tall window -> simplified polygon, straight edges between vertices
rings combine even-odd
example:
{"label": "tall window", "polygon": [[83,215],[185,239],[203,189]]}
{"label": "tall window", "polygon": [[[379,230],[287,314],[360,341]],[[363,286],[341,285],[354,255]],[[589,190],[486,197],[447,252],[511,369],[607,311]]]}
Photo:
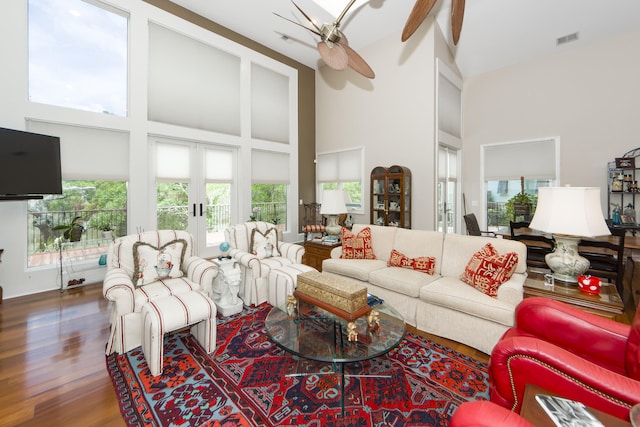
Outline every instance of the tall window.
{"label": "tall window", "polygon": [[127,116],[127,95],[128,19],[123,13],[107,6],[98,7],[94,3],[78,0],[29,0],[29,100],[41,103],[122,116]]}
{"label": "tall window", "polygon": [[287,196],[289,180],[289,155],[284,153],[255,150],[252,153],[252,181],[251,210],[250,219],[265,221],[276,224],[282,224],[281,228],[286,228],[287,220]]}
{"label": "tall window", "polygon": [[[494,230],[508,228],[510,221],[526,221],[531,219],[536,207],[538,188],[556,185],[558,163],[559,141],[553,137],[549,139],[489,145],[482,147],[486,201],[487,229]],[[521,214],[513,207],[517,201],[516,195],[525,193],[532,204],[532,208],[529,214]]]}
{"label": "tall window", "polygon": [[346,204],[349,212],[362,212],[363,188],[362,184],[363,158],[363,148],[352,149],[336,152],[317,154],[316,175],[319,187],[318,190],[318,202],[322,201],[323,190],[341,189],[345,191],[349,198]]}

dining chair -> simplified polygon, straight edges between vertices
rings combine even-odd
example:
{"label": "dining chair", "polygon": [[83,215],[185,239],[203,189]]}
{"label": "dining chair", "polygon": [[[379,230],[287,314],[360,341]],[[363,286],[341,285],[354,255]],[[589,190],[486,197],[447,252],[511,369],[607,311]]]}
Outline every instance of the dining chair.
{"label": "dining chair", "polygon": [[608,283],[614,282],[621,297],[623,297],[623,288],[624,268],[625,264],[624,259],[624,247],[626,230],[618,228],[610,227],[611,236],[605,239],[601,238],[596,239],[582,238],[578,246],[579,254],[590,261],[590,266],[586,273],[596,276],[601,279],[607,279]]}
{"label": "dining chair", "polygon": [[465,223],[468,235],[475,236],[496,237],[496,234],[493,232],[480,230],[480,228],[475,214],[471,213],[463,216]]}
{"label": "dining chair", "polygon": [[546,263],[545,258],[546,254],[553,252],[554,248],[554,240],[541,234],[537,234],[530,229],[530,222],[526,221],[520,221],[518,222],[510,221],[510,229],[511,239],[520,241],[527,246],[527,267],[550,269]]}

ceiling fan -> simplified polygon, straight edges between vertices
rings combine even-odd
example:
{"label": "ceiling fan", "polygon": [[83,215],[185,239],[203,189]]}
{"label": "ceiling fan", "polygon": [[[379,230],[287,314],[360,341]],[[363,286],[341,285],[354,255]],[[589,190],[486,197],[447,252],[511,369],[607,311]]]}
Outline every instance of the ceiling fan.
{"label": "ceiling fan", "polygon": [[[417,29],[427,16],[437,1],[438,0],[417,0],[408,18],[402,33],[402,42],[406,41]],[[458,43],[462,27],[464,15],[465,0],[452,0],[451,13],[451,26],[454,45]]]}
{"label": "ceiling fan", "polygon": [[375,74],[371,68],[363,58],[349,46],[347,38],[339,29],[340,23],[348,11],[356,0],[351,0],[334,22],[330,24],[326,23],[318,26],[315,21],[311,18],[292,0],[292,2],[298,10],[313,27],[309,27],[284,17],[274,12],[277,16],[304,28],[319,36],[320,40],[317,45],[318,50],[323,61],[331,68],[337,70],[344,70],[348,67],[366,77],[371,79],[375,78]]}

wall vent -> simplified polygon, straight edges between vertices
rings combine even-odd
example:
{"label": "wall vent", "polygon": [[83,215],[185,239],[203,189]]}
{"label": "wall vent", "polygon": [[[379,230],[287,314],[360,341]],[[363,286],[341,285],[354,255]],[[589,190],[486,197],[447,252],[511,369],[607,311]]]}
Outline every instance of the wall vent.
{"label": "wall vent", "polygon": [[578,40],[578,32],[574,32],[576,33],[569,34],[559,38],[557,38],[557,44],[558,46],[566,43]]}

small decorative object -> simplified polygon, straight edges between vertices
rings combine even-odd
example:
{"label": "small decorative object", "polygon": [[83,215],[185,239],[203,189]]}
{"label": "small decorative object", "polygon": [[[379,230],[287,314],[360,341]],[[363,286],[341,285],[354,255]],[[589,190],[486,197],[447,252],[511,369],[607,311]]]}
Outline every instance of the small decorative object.
{"label": "small decorative object", "polygon": [[622,221],[621,222],[620,207],[618,204],[613,204],[614,208],[612,212],[612,224],[615,225],[621,225]]}
{"label": "small decorative object", "polygon": [[613,178],[611,186],[611,191],[616,192],[622,192],[623,190],[623,180],[619,179],[619,176],[617,176]]}
{"label": "small decorative object", "polygon": [[297,307],[297,300],[295,296],[290,294],[287,298],[287,307],[286,307],[288,315],[291,316],[294,314]]}
{"label": "small decorative object", "polygon": [[379,328],[380,324],[379,313],[376,309],[372,309],[367,317],[367,321],[368,325],[371,330],[376,330]]}
{"label": "small decorative object", "polygon": [[544,276],[545,282],[545,286],[550,288],[553,289],[555,284],[555,282],[554,278],[552,274],[545,274]]}
{"label": "small decorative object", "polygon": [[601,283],[599,278],[594,276],[588,275],[578,275],[578,281],[579,289],[584,292],[590,294],[600,294],[600,289]]}
{"label": "small decorative object", "polygon": [[252,209],[252,213],[250,216],[250,221],[254,222],[257,221],[258,214],[260,210],[260,208],[259,207],[255,207]]}
{"label": "small decorative object", "polygon": [[625,157],[621,158],[615,158],[616,168],[627,169],[631,169],[635,168],[635,158],[631,157]]}
{"label": "small decorative object", "polygon": [[358,341],[358,336],[357,327],[355,323],[350,321],[347,325],[348,341],[352,342],[353,341]]}
{"label": "small decorative object", "polygon": [[638,403],[631,408],[629,415],[630,420],[633,427],[640,427],[640,403]]}
{"label": "small decorative object", "polygon": [[634,207],[630,202],[625,208],[621,217],[621,221],[623,224],[630,225],[635,225],[636,223],[636,213]]}

